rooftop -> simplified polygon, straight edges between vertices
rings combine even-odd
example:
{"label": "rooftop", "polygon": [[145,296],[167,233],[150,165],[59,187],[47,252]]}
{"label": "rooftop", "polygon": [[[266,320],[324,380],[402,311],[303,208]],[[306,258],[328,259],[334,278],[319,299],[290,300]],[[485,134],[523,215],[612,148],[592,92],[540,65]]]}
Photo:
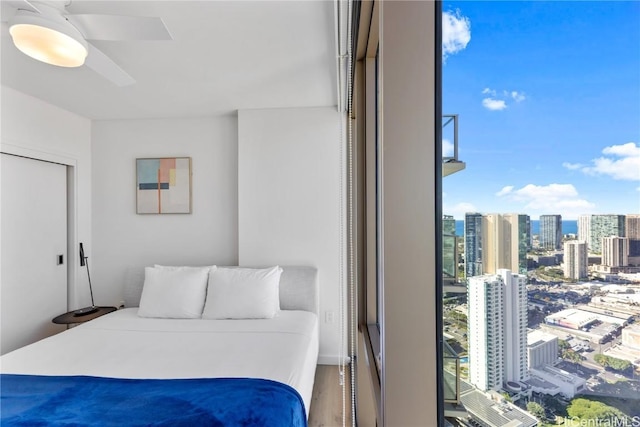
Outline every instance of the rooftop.
{"label": "rooftop", "polygon": [[549,342],[554,340],[558,338],[556,336],[541,330],[535,330],[528,333],[527,338],[527,344],[532,347],[548,342]]}
{"label": "rooftop", "polygon": [[484,393],[478,390],[472,390],[462,395],[461,400],[470,415],[485,425],[493,427],[533,427],[538,425],[537,419],[527,413],[511,403],[505,402],[497,402],[492,400]]}

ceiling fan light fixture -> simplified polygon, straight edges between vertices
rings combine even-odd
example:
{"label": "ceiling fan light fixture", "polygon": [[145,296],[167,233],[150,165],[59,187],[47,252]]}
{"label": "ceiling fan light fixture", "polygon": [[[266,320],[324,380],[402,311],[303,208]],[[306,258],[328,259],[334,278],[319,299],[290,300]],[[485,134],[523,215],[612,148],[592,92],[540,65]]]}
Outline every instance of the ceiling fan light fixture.
{"label": "ceiling fan light fixture", "polygon": [[37,60],[53,65],[64,67],[78,67],[83,65],[88,54],[87,43],[73,26],[66,21],[60,22],[53,21],[29,14],[17,14],[10,24],[9,31],[16,47],[25,54]]}

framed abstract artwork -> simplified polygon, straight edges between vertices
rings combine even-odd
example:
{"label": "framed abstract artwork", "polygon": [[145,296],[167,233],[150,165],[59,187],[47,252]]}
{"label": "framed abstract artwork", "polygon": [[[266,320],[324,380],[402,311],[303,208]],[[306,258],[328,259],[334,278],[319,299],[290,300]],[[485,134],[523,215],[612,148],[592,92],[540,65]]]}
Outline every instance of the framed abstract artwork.
{"label": "framed abstract artwork", "polygon": [[136,191],[137,214],[174,214],[191,213],[191,157],[172,157],[170,158],[136,158],[136,174],[137,178]]}

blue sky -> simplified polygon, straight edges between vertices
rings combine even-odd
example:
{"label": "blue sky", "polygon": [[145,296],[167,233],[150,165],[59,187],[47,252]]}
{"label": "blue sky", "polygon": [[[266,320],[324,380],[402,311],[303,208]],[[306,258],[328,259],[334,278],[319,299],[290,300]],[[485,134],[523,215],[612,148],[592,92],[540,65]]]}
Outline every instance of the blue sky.
{"label": "blue sky", "polygon": [[459,114],[459,158],[467,164],[466,170],[443,179],[443,212],[462,220],[467,211],[506,213],[510,212],[527,213],[535,220],[542,214],[562,214],[564,219],[574,219],[582,213],[640,213],[640,1],[514,2],[461,1],[444,3],[443,114]]}

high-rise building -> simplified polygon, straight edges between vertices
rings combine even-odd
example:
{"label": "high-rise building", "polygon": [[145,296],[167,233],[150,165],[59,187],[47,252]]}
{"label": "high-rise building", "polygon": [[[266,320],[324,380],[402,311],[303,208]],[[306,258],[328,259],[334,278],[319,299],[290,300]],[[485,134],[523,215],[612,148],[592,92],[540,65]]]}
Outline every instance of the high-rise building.
{"label": "high-rise building", "polygon": [[539,224],[540,228],[539,233],[539,240],[541,248],[548,250],[558,250],[562,249],[562,219],[561,215],[541,215],[539,219]]}
{"label": "high-rise building", "polygon": [[625,235],[629,240],[629,257],[640,257],[640,215],[638,214],[625,215]]}
{"label": "high-rise building", "polygon": [[502,278],[505,288],[504,310],[505,334],[505,349],[504,353],[505,359],[505,381],[520,381],[528,378],[527,348],[528,302],[526,285],[527,279],[526,275],[518,274],[514,274],[509,270],[500,269],[497,274]]}
{"label": "high-rise building", "polygon": [[526,276],[515,274],[505,269],[501,269],[494,275],[484,275],[469,278],[468,301],[469,381],[481,390],[499,390],[505,381],[520,381],[528,378],[527,361],[527,309]]}
{"label": "high-rise building", "polygon": [[503,217],[507,224],[507,231],[510,236],[510,259],[507,264],[499,267],[510,270],[517,273],[526,275],[527,271],[527,251],[531,248],[530,217],[525,214],[504,214]]}
{"label": "high-rise building", "polygon": [[588,248],[590,253],[600,254],[602,250],[602,238],[612,236],[626,237],[625,230],[625,215],[609,214],[604,215],[592,215],[591,220],[591,230]]}
{"label": "high-rise building", "polygon": [[457,276],[457,252],[456,231],[455,220],[453,216],[448,215],[444,215],[442,225],[442,240],[443,248],[442,262],[443,276],[446,284],[450,284],[455,283]]}
{"label": "high-rise building", "polygon": [[468,284],[468,329],[469,381],[481,390],[496,390],[500,389],[504,380],[504,344],[503,340],[504,334],[503,302],[504,292],[502,280],[495,276],[484,276],[469,277]]}
{"label": "high-rise building", "polygon": [[612,267],[622,267],[628,265],[629,243],[629,239],[625,237],[610,236],[612,237],[604,237],[602,240],[602,265]]}
{"label": "high-rise building", "polygon": [[564,276],[574,280],[579,280],[587,277],[588,273],[587,269],[588,263],[587,244],[583,241],[574,241],[568,241],[564,243]]}
{"label": "high-rise building", "polygon": [[508,250],[511,246],[510,234],[507,229],[502,217],[500,214],[485,214],[482,218],[482,244],[483,250],[482,269],[485,274],[495,274],[499,268],[505,268],[509,262],[510,258]]}
{"label": "high-rise building", "polygon": [[483,274],[496,274],[499,269],[507,269],[526,275],[527,267],[526,255],[530,240],[530,221],[528,216],[523,214],[485,214],[483,218],[483,238],[482,242],[483,252]]}
{"label": "high-rise building", "polygon": [[465,273],[466,277],[478,276],[483,274],[482,264],[483,258],[483,248],[482,243],[483,239],[482,226],[482,221],[483,215],[479,213],[465,213],[465,233],[464,237],[465,241]]}
{"label": "high-rise building", "polygon": [[589,215],[579,215],[578,220],[578,231],[577,240],[586,242],[589,244],[591,237],[591,219],[592,215],[588,214]]}

